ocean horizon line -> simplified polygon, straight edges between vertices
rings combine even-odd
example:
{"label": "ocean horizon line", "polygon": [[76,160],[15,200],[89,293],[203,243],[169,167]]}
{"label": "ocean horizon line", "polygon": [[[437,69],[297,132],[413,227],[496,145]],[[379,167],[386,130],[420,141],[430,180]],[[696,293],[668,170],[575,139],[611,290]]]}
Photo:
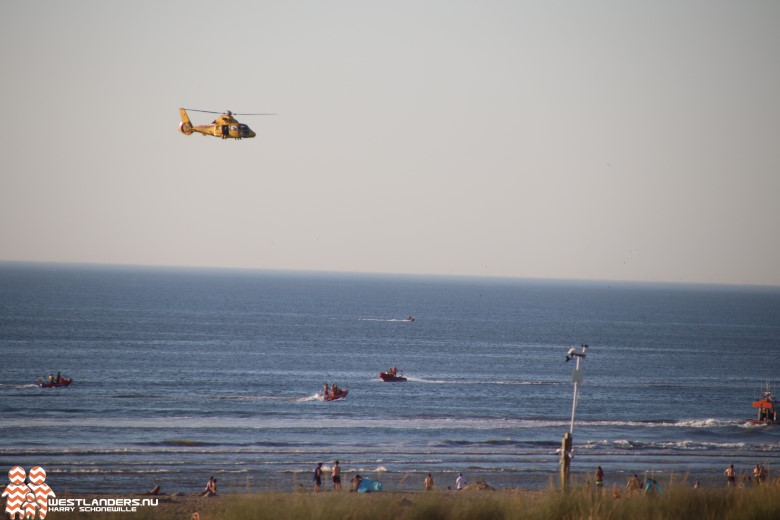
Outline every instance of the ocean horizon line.
{"label": "ocean horizon line", "polygon": [[331,278],[345,277],[349,278],[385,280],[390,279],[452,282],[456,281],[469,282],[549,284],[562,285],[603,286],[609,288],[613,286],[624,287],[726,289],[748,289],[773,291],[780,290],[780,285],[764,284],[748,284],[721,282],[675,281],[661,280],[562,278],[484,275],[420,273],[399,273],[389,272],[287,269],[252,267],[184,265],[80,262],[0,259],[0,268],[10,267],[71,268],[78,269],[143,271],[144,272],[163,272],[235,274],[253,274],[273,276],[303,276]]}

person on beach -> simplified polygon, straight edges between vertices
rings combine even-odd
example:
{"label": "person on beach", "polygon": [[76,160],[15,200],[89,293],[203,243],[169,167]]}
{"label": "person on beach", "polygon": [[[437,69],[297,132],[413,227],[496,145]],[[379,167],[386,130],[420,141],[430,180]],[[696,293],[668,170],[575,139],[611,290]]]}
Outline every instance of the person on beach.
{"label": "person on beach", "polygon": [[763,465],[756,464],[753,470],[753,477],[756,483],[756,485],[760,485],[764,483],[766,478],[766,470]]}
{"label": "person on beach", "polygon": [[736,487],[736,473],[733,464],[730,464],[724,472],[727,482],[727,487]]}
{"label": "person on beach", "polygon": [[336,460],[332,470],[331,478],[332,478],[333,491],[341,491],[341,481],[340,474],[341,472],[339,462],[340,461]]}
{"label": "person on beach", "polygon": [[352,487],[351,492],[357,492],[363,479],[362,475],[356,474],[351,480]]}
{"label": "person on beach", "polygon": [[456,490],[462,490],[466,483],[464,478],[461,473],[459,473],[457,478],[456,479]]}
{"label": "person on beach", "polygon": [[427,491],[431,491],[433,488],[434,483],[433,480],[432,475],[429,473],[425,479],[424,482],[424,490]]}
{"label": "person on beach", "polygon": [[633,496],[640,491],[641,487],[641,483],[636,473],[628,481],[626,487],[627,492],[629,497]]}
{"label": "person on beach", "polygon": [[160,495],[161,487],[158,485],[151,490],[143,493],[141,494],[143,495]]}
{"label": "person on beach", "polygon": [[209,479],[203,492],[200,493],[200,496],[217,496],[217,480],[212,475]]}
{"label": "person on beach", "polygon": [[313,475],[314,484],[314,492],[318,492],[320,491],[322,475],[322,464],[320,461],[314,471],[314,477]]}
{"label": "person on beach", "polygon": [[211,488],[212,482],[214,477],[210,476],[204,489],[200,494],[202,496],[206,496],[209,492]]}
{"label": "person on beach", "polygon": [[598,466],[595,473],[596,487],[600,489],[603,488],[604,472],[601,466]]}

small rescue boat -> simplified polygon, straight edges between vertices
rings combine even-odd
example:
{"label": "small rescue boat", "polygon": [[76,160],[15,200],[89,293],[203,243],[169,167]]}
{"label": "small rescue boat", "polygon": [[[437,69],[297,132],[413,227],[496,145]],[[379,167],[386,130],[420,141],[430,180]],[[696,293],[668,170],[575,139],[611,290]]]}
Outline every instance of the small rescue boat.
{"label": "small rescue boat", "polygon": [[407,381],[407,378],[398,375],[392,371],[386,372],[380,372],[379,375],[380,379],[385,382],[402,382]]}
{"label": "small rescue boat", "polygon": [[332,401],[344,398],[348,395],[348,390],[342,389],[337,389],[336,392],[330,392],[324,395],[323,400],[326,401]]}
{"label": "small rescue boat", "polygon": [[42,378],[38,378],[38,386],[42,388],[48,388],[63,387],[67,386],[73,382],[72,378],[60,378],[56,380],[47,381]]}
{"label": "small rescue boat", "polygon": [[752,406],[757,409],[757,418],[753,420],[749,420],[748,423],[757,425],[764,424],[777,424],[778,422],[777,411],[775,406],[776,402],[768,384],[767,385],[762,396],[762,398],[753,402]]}

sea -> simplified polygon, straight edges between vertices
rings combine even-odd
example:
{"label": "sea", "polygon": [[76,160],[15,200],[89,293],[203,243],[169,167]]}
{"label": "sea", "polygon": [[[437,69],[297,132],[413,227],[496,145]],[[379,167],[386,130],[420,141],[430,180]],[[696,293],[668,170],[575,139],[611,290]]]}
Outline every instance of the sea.
{"label": "sea", "polygon": [[[428,472],[438,488],[454,487],[457,474],[499,488],[542,489],[558,485],[563,434],[572,433],[571,481],[584,484],[601,465],[607,486],[623,486],[631,475],[705,486],[724,486],[723,470],[731,463],[746,478],[757,463],[780,478],[780,426],[745,424],[757,414],[751,403],[780,380],[780,287],[771,287],[447,277],[18,263],[0,263],[0,473],[17,466],[45,468],[47,483],[58,493],[135,494],[160,486],[163,493],[193,493],[203,489],[209,476],[217,478],[220,492],[311,490],[314,465],[321,461],[327,471],[339,459],[346,483],[356,474],[382,481],[385,490],[420,490]],[[39,388],[35,381],[60,372],[74,381],[68,388]],[[567,351],[589,345],[580,363],[577,404],[573,407],[576,359],[566,362]],[[329,403],[321,398],[325,383],[348,389],[347,398]],[[409,381],[382,383],[377,374],[395,366]]]}

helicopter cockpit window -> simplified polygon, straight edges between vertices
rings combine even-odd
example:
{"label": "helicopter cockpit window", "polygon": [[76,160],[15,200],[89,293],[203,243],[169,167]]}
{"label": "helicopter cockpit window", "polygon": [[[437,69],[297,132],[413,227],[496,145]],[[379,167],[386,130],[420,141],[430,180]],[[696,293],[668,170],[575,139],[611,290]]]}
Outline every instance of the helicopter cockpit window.
{"label": "helicopter cockpit window", "polygon": [[235,125],[232,125],[230,128],[231,131],[237,131],[238,129],[239,128]]}

